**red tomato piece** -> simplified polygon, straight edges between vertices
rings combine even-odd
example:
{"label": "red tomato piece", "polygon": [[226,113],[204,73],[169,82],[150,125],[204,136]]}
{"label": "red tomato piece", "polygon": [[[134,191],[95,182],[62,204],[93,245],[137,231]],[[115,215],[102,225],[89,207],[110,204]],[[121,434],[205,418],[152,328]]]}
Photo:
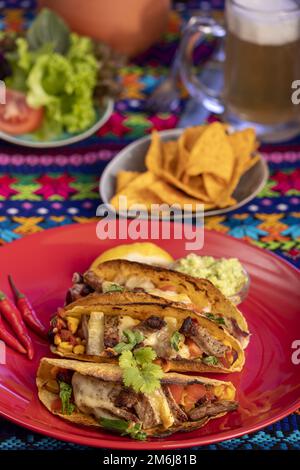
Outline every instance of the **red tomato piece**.
{"label": "red tomato piece", "polygon": [[0,104],[0,130],[9,134],[18,135],[32,132],[40,127],[44,113],[43,108],[33,108],[28,105],[26,99],[26,95],[20,92],[14,90],[6,89],[6,104]]}

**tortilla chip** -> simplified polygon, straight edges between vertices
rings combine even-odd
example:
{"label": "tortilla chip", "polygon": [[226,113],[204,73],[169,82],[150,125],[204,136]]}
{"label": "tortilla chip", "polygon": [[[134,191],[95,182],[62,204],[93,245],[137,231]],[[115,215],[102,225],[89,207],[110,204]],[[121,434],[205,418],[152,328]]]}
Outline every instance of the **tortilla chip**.
{"label": "tortilla chip", "polygon": [[261,155],[260,154],[256,154],[244,164],[244,173],[248,171],[251,168],[261,159]]}
{"label": "tortilla chip", "polygon": [[188,152],[191,152],[196,142],[203,133],[208,126],[209,125],[202,125],[200,126],[196,126],[188,128],[185,129],[183,133],[183,138],[185,147]]}
{"label": "tortilla chip", "polygon": [[222,208],[235,204],[236,200],[232,196],[242,175],[258,162],[260,157],[256,152],[258,144],[253,128],[229,133],[228,125],[216,122],[211,124],[196,126],[185,129],[177,140],[162,141],[157,131],[152,131],[151,142],[144,160],[148,171],[144,173],[121,171],[117,176],[117,193],[111,201],[114,206],[119,209],[118,196],[123,195],[127,197],[127,204],[137,206],[141,204],[145,205],[149,210],[152,204],[159,204],[166,203],[170,205],[177,203],[181,205],[191,204],[194,209],[197,203],[204,203],[206,210],[216,207]]}
{"label": "tortilla chip", "polygon": [[227,186],[226,182],[222,179],[211,173],[206,173],[204,174],[203,175],[203,181],[205,190],[212,202],[214,202],[218,201],[221,194],[226,188]]}
{"label": "tortilla chip", "polygon": [[145,162],[147,169],[151,171],[155,174],[158,174],[163,167],[163,153],[162,144],[159,135],[157,131],[153,131],[151,135],[151,142],[145,158]]}
{"label": "tortilla chip", "polygon": [[[151,210],[151,204],[159,204],[163,201],[150,190],[150,186],[156,181],[157,181],[157,177],[153,173],[149,172],[145,172],[137,176],[122,190],[113,197],[110,202],[115,208],[117,210],[127,210],[130,206],[134,206],[134,208],[138,208],[142,205],[146,206],[147,210]],[[119,197],[124,196],[127,198],[125,206],[120,206],[122,203]]]}
{"label": "tortilla chip", "polygon": [[241,159],[239,159],[236,164],[234,168],[234,171],[231,179],[229,183],[225,189],[221,192],[217,201],[216,202],[219,207],[226,207],[229,205],[233,205],[235,202],[235,200],[231,198],[231,196],[236,188],[242,175],[244,171],[244,161]]}
{"label": "tortilla chip", "polygon": [[182,133],[178,140],[178,162],[176,176],[178,179],[182,179],[182,177],[185,173],[186,165],[189,160],[189,156],[191,151],[194,144],[203,132],[206,126],[197,126],[199,127],[188,128]]}
{"label": "tortilla chip", "polygon": [[201,186],[197,187],[196,185],[192,186],[184,183],[180,180],[171,172],[163,168],[163,154],[161,142],[158,134],[155,130],[152,135],[151,144],[146,155],[145,163],[148,170],[156,175],[157,177],[162,179],[184,192],[188,195],[206,202],[210,202],[210,200],[203,188],[203,184],[201,181]]}
{"label": "tortilla chip", "polygon": [[216,122],[206,128],[204,132],[196,142],[190,154],[186,169],[186,173],[189,175],[199,175],[205,173],[212,173],[228,182],[229,182],[232,176],[235,158],[232,148],[228,139],[228,136],[223,126],[220,123]]}
{"label": "tortilla chip", "polygon": [[169,205],[175,204],[179,204],[181,207],[185,204],[189,204],[193,207],[190,209],[194,212],[199,209],[196,204],[203,204],[205,210],[209,209],[214,207],[214,203],[210,204],[198,199],[189,196],[183,192],[175,188],[171,185],[163,180],[157,180],[151,187],[151,191],[159,197],[166,203]]}
{"label": "tortilla chip", "polygon": [[[243,161],[244,172],[248,167],[248,166],[253,154],[256,150],[258,145],[254,129],[248,128],[243,130],[232,133],[227,137],[233,150],[236,159]],[[251,163],[249,167],[251,167]]]}
{"label": "tortilla chip", "polygon": [[178,163],[178,148],[177,141],[169,141],[165,142],[162,142],[162,154],[163,152],[162,161],[162,165],[165,170],[172,172],[176,172]]}
{"label": "tortilla chip", "polygon": [[121,170],[123,171],[119,171],[116,176],[116,191],[117,193],[121,191],[120,190],[124,188],[139,175],[140,175],[140,172],[132,171],[127,171]]}

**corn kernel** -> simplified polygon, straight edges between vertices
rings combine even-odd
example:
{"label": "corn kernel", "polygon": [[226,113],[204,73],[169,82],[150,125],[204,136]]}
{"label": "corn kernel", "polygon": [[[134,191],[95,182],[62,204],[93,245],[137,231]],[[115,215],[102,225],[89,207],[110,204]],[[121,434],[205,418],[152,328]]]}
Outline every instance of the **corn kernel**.
{"label": "corn kernel", "polygon": [[54,336],[54,343],[55,345],[59,345],[62,341],[60,336],[57,334]]}
{"label": "corn kernel", "polygon": [[68,328],[71,332],[73,335],[76,332],[79,324],[79,318],[71,317],[67,317],[67,322]]}
{"label": "corn kernel", "polygon": [[64,352],[72,352],[73,347],[71,343],[64,341],[62,341],[58,346],[58,350]]}
{"label": "corn kernel", "polygon": [[55,380],[48,380],[45,386],[45,387],[49,392],[54,393],[59,393],[59,386],[57,381]]}
{"label": "corn kernel", "polygon": [[84,345],[76,345],[75,347],[74,345],[73,352],[75,354],[84,354],[85,350],[85,349]]}

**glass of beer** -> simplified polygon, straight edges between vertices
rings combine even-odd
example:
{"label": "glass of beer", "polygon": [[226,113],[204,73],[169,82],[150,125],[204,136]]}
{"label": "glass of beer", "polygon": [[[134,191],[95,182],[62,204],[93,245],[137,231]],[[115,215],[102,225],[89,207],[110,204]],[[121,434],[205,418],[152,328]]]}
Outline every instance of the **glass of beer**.
{"label": "glass of beer", "polygon": [[[181,75],[190,94],[212,112],[221,114],[223,119],[230,123],[235,128],[254,127],[259,137],[263,140],[272,142],[288,139],[300,133],[300,105],[295,104],[292,99],[294,83],[300,79],[300,0],[226,0],[225,27],[212,18],[192,17],[185,28],[180,46]],[[209,66],[209,75],[206,67],[198,68],[194,62],[195,48],[210,36],[217,39],[218,49]],[[218,76],[217,83],[211,83],[206,79],[210,77]],[[219,76],[210,72],[214,69],[219,71]],[[225,55],[222,45],[225,41]],[[220,82],[220,72],[223,78]]]}

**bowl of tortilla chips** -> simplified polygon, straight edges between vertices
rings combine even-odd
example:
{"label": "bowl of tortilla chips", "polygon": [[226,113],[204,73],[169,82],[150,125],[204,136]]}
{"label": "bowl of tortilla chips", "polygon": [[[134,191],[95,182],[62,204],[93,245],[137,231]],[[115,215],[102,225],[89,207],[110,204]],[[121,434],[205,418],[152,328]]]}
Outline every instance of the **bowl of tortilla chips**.
{"label": "bowl of tortilla chips", "polygon": [[250,128],[238,131],[232,131],[227,124],[215,123],[181,129],[174,129],[160,132],[154,131],[150,135],[140,139],[127,146],[108,164],[100,180],[100,195],[104,203],[109,203],[120,213],[120,196],[126,196],[127,206],[137,208],[142,204],[149,212],[153,204],[183,205],[189,203],[193,213],[203,203],[205,215],[215,215],[225,213],[238,208],[252,200],[263,187],[268,177],[268,166],[257,150],[258,144],[254,130]]}

